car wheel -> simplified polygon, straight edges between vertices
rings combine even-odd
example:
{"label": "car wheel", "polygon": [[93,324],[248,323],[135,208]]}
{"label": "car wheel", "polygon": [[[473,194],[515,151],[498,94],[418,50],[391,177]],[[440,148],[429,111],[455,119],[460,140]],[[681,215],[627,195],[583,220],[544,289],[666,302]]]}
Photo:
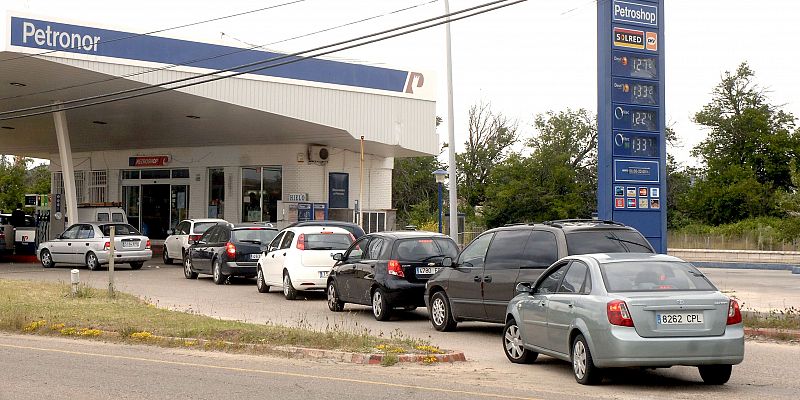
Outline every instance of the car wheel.
{"label": "car wheel", "polygon": [[256,283],[257,289],[259,293],[268,293],[270,288],[265,282],[263,273],[260,267],[258,267],[258,270],[256,279]]}
{"label": "car wheel", "polygon": [[373,314],[376,320],[381,321],[386,321],[390,319],[392,311],[392,308],[387,299],[385,293],[382,288],[378,288],[373,291],[372,298],[372,304]]}
{"label": "car wheel", "polygon": [[46,268],[51,268],[55,266],[55,264],[53,261],[51,253],[47,249],[43,249],[40,255],[41,262],[43,267]]}
{"label": "car wheel", "polygon": [[457,323],[453,317],[448,299],[444,291],[435,292],[430,301],[431,307],[430,313],[431,321],[434,328],[439,331],[451,331],[455,329],[457,325]]}
{"label": "car wheel", "polygon": [[711,385],[721,385],[727,383],[730,378],[732,370],[732,365],[706,365],[697,367],[704,383]]}
{"label": "car wheel", "polygon": [[333,280],[328,282],[327,291],[327,298],[328,306],[330,310],[335,312],[339,312],[343,311],[345,303],[339,299],[338,294],[336,290],[335,284]]}
{"label": "car wheel", "polygon": [[592,356],[585,337],[580,333],[573,341],[571,356],[573,367],[573,371],[576,381],[581,384],[588,385],[599,384],[602,380],[601,370],[594,366]]}
{"label": "car wheel", "polygon": [[538,353],[529,350],[524,347],[519,328],[517,323],[512,317],[505,325],[502,336],[503,336],[503,348],[506,356],[511,363],[526,364],[532,363],[538,358]]}
{"label": "car wheel", "polygon": [[213,262],[212,270],[213,278],[213,282],[218,285],[224,284],[228,278],[228,275],[223,274],[221,270],[221,263],[219,258],[215,258]]}
{"label": "car wheel", "polygon": [[284,295],[287,300],[295,300],[297,296],[297,290],[293,287],[290,276],[285,270],[283,280],[283,291]]}
{"label": "car wheel", "polygon": [[184,257],[183,259],[184,271],[184,275],[186,279],[195,279],[198,277],[198,273],[193,271],[191,259],[188,257]]}
{"label": "car wheel", "polygon": [[173,259],[168,256],[168,250],[166,245],[163,246],[162,257],[163,263],[169,265],[173,264]]}
{"label": "car wheel", "polygon": [[87,268],[92,271],[96,271],[96,270],[100,269],[100,265],[99,261],[97,257],[93,252],[89,252],[86,256],[86,260],[85,260]]}
{"label": "car wheel", "polygon": [[142,268],[144,263],[144,262],[139,261],[141,262],[131,262],[130,265],[133,270],[138,270]]}

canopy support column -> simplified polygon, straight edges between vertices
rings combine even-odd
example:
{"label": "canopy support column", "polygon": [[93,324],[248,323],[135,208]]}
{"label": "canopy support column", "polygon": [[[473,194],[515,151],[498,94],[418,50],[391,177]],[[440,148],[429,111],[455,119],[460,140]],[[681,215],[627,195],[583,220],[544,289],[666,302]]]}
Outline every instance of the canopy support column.
{"label": "canopy support column", "polygon": [[68,223],[73,224],[78,222],[77,201],[73,161],[67,121],[65,113],[61,108],[60,102],[54,102],[53,115],[58,144],[65,195],[65,208]]}

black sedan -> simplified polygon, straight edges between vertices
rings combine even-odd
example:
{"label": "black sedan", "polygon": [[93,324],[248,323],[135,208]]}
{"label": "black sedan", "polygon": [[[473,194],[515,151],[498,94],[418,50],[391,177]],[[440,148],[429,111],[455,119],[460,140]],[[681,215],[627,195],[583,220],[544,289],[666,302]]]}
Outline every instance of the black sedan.
{"label": "black sedan", "polygon": [[184,265],[184,274],[187,279],[196,279],[199,273],[211,274],[215,284],[223,284],[231,276],[255,277],[257,273],[257,262],[266,247],[278,234],[278,230],[273,227],[261,225],[235,225],[224,224],[214,226],[206,231],[198,240],[189,247]]}
{"label": "black sedan", "polygon": [[388,320],[394,308],[401,307],[411,310],[424,305],[424,293],[426,280],[444,266],[442,260],[448,261],[457,256],[458,250],[456,243],[447,236],[435,233],[402,231],[374,233],[364,236],[358,240],[344,253],[338,253],[333,256],[337,261],[329,276],[327,287],[328,304],[331,311],[342,311],[345,303],[371,305],[376,319],[382,321]]}

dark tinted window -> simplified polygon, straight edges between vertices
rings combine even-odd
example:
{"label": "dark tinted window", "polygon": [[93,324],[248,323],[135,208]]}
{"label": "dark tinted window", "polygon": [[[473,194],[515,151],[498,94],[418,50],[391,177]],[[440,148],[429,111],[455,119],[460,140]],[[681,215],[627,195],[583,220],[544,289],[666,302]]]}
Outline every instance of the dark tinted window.
{"label": "dark tinted window", "polygon": [[530,267],[544,268],[548,267],[558,260],[558,247],[556,237],[553,233],[545,231],[534,231],[528,240],[525,250],[524,257],[526,261],[525,266]]}
{"label": "dark tinted window", "polygon": [[327,233],[323,234],[303,234],[305,250],[346,250],[352,243],[352,239],[350,234],[336,233]]}
{"label": "dark tinted window", "polygon": [[265,245],[269,243],[278,235],[278,231],[269,229],[248,228],[250,229],[241,229],[232,231],[232,235],[233,241],[241,242],[245,242]]}
{"label": "dark tinted window", "polygon": [[218,222],[197,222],[194,224],[193,233],[196,234],[201,234],[205,232],[210,228],[218,224],[216,223]]}
{"label": "dark tinted window", "polygon": [[269,247],[274,250],[279,248],[282,240],[285,234],[281,232],[270,242]]}
{"label": "dark tinted window", "polygon": [[285,249],[290,247],[295,235],[295,233],[291,231],[287,231],[281,243],[280,249]]}
{"label": "dark tinted window", "polygon": [[382,255],[384,246],[385,246],[386,240],[375,237],[368,245],[368,249],[367,254],[365,258],[375,260],[380,260]]}
{"label": "dark tinted window", "polygon": [[109,213],[103,212],[99,213],[97,213],[96,220],[96,221],[101,222],[109,222],[110,220]]}
{"label": "dark tinted window", "polygon": [[372,237],[362,237],[351,246],[349,250],[345,255],[344,259],[351,262],[355,261],[360,260],[365,253],[363,249],[365,248]]}
{"label": "dark tinted window", "polygon": [[551,294],[556,293],[559,286],[560,281],[564,274],[566,269],[566,265],[564,264],[552,271],[547,277],[543,279],[537,287],[535,291],[536,294]]}
{"label": "dark tinted window", "polygon": [[652,252],[650,245],[638,232],[619,230],[614,231],[608,230],[593,230],[589,231],[581,231],[565,234],[567,243],[569,255],[599,253],[643,252],[648,253]]}
{"label": "dark tinted window", "polygon": [[577,261],[573,261],[570,266],[558,291],[560,293],[579,293],[583,287],[587,273],[588,267],[583,262]]}
{"label": "dark tinted window", "polygon": [[141,233],[132,226],[128,224],[103,224],[105,225],[100,225],[100,229],[104,236],[110,236],[110,227],[114,225],[115,231],[115,236],[128,235],[141,235]]}
{"label": "dark tinted window", "polygon": [[78,233],[77,239],[84,239],[93,238],[94,236],[94,228],[90,225],[82,225]]}
{"label": "dark tinted window", "polygon": [[170,179],[170,170],[165,170],[155,169],[153,170],[141,170],[141,179]]}
{"label": "dark tinted window", "polygon": [[448,237],[442,238],[434,238],[434,241],[438,244],[441,251],[443,255],[450,257],[455,260],[458,255],[459,250],[458,247],[454,241]]}
{"label": "dark tinted window", "polygon": [[230,240],[231,234],[231,230],[229,227],[223,226],[218,226],[219,228],[214,239],[215,242],[226,242]]}
{"label": "dark tinted window", "polygon": [[676,290],[680,291],[695,290],[706,291],[716,289],[706,277],[692,265],[684,262],[664,261],[631,261],[601,264],[601,270],[606,288],[609,292],[652,291],[665,291]]}
{"label": "dark tinted window", "polygon": [[172,170],[172,178],[189,178],[189,170],[187,169],[176,169]]}
{"label": "dark tinted window", "polygon": [[440,248],[433,238],[416,238],[414,239],[402,239],[397,241],[395,252],[396,256],[401,262],[406,261],[426,261],[447,256]]}
{"label": "dark tinted window", "polygon": [[112,221],[115,222],[124,222],[124,218],[122,213],[112,213]]}
{"label": "dark tinted window", "polygon": [[75,239],[81,227],[81,225],[74,225],[70,227],[61,235],[62,239]]}
{"label": "dark tinted window", "polygon": [[505,269],[518,268],[526,263],[524,255],[525,246],[531,233],[531,229],[515,229],[513,230],[506,230],[498,231],[488,250],[486,257],[486,269]]}
{"label": "dark tinted window", "polygon": [[476,267],[482,267],[485,259],[487,250],[491,241],[494,236],[494,233],[489,233],[480,236],[471,242],[462,252],[459,257],[459,264],[469,263]]}
{"label": "dark tinted window", "polygon": [[215,227],[211,227],[204,232],[201,237],[200,240],[206,243],[211,243],[216,235],[216,231]]}

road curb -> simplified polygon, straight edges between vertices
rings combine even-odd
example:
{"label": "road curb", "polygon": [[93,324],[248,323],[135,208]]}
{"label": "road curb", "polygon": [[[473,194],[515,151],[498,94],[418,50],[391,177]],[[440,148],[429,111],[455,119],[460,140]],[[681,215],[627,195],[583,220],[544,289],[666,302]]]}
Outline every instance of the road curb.
{"label": "road curb", "polygon": [[787,338],[791,340],[800,340],[800,330],[789,330],[769,328],[743,328],[746,335],[766,337],[776,339],[786,340]]}
{"label": "road curb", "polygon": [[382,364],[386,358],[393,356],[397,358],[394,361],[402,363],[437,362],[447,362],[449,363],[466,361],[464,353],[456,351],[439,354],[396,354],[374,353],[358,353],[330,350],[313,349],[300,347],[288,346],[282,346],[274,348],[293,357],[301,358],[325,359],[358,364],[366,364],[371,365]]}

